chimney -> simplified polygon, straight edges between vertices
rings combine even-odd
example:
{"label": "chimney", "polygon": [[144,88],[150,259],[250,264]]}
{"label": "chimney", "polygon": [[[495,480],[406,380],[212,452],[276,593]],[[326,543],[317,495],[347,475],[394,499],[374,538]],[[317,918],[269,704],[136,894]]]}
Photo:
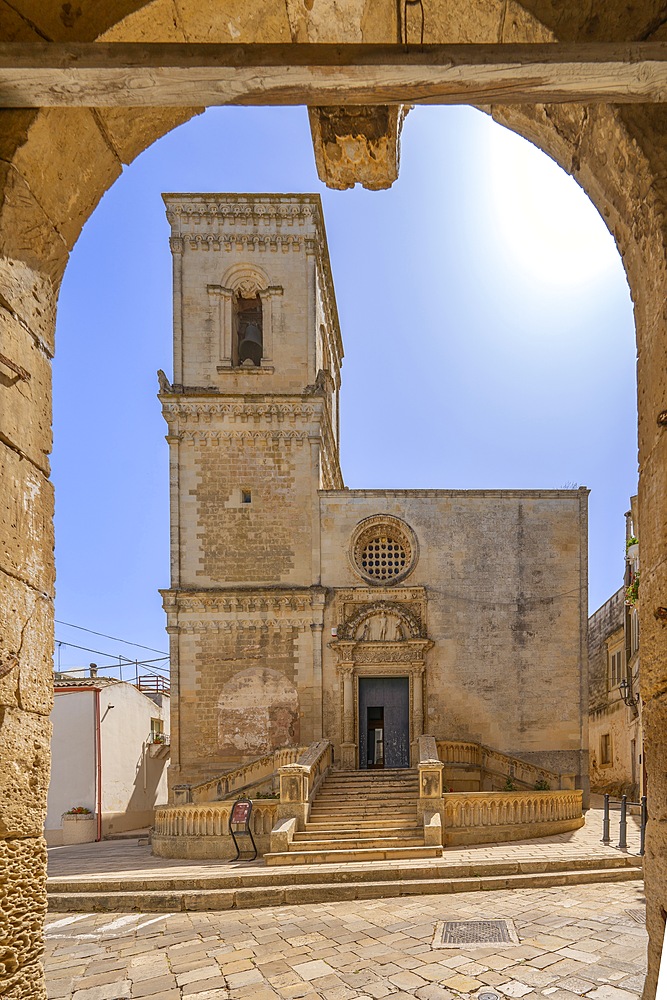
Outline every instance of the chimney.
{"label": "chimney", "polygon": [[95,679],[98,675],[98,669],[97,664],[93,663],[89,664],[90,677]]}

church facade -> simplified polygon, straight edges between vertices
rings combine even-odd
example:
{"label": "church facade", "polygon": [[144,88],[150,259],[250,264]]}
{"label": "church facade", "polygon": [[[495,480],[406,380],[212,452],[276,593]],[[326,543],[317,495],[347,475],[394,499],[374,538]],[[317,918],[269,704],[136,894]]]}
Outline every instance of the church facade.
{"label": "church facade", "polygon": [[346,490],[339,463],[339,396],[343,350],[321,204],[317,195],[166,194],[174,273],[174,383],[161,374],[160,398],[169,430],[171,512],[171,586],[163,594],[171,645],[172,697],[170,785],[197,784],[276,749],[331,739],[337,767],[349,769],[414,767],[419,735],[478,743],[574,779],[578,787],[587,788],[587,490]]}

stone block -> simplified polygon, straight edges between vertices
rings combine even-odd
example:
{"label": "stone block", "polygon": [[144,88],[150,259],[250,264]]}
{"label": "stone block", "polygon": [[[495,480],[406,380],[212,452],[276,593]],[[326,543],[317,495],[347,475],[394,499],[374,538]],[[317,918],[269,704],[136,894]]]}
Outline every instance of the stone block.
{"label": "stone block", "polygon": [[400,137],[404,119],[409,109],[402,105],[386,106],[309,107],[309,116],[318,176],[328,187],[338,190],[352,188],[357,183],[370,190],[382,190],[390,187],[398,177],[400,158]]}
{"label": "stone block", "polygon": [[[667,751],[667,694],[660,698],[654,698],[643,705],[642,720],[646,761],[651,777],[649,807],[650,821],[667,822],[667,772],[664,766],[665,755]],[[643,671],[643,651],[641,665]]]}
{"label": "stone block", "polygon": [[53,647],[53,607],[51,601],[19,581],[0,573],[0,621],[4,622],[0,636],[0,707],[21,708],[26,711],[48,716],[53,705],[53,687],[51,651]]}
{"label": "stone block", "polygon": [[0,708],[0,760],[4,761],[0,772],[0,836],[13,837],[39,837],[43,831],[50,767],[50,749],[51,723],[47,718],[16,709]]}
{"label": "stone block", "polygon": [[45,996],[41,972],[38,962],[43,946],[43,924],[47,909],[46,888],[46,869],[47,855],[45,842],[41,837],[25,839],[0,840],[0,943],[0,978],[3,1000],[7,997],[23,1000]]}
{"label": "stone block", "polygon": [[290,26],[285,5],[275,4],[274,0],[258,0],[251,4],[244,0],[230,0],[225,5],[224,17],[220,17],[220,10],[216,0],[201,0],[195,5],[183,0],[175,0],[174,6],[178,12],[178,19],[190,42],[234,42],[285,43],[291,41]]}
{"label": "stone block", "polygon": [[289,850],[289,847],[293,840],[294,835],[297,830],[296,818],[285,818],[278,820],[271,832],[270,845],[270,849],[272,853],[284,852]]}
{"label": "stone block", "polygon": [[102,122],[106,135],[121,162],[127,164],[159,138],[193,117],[202,113],[204,108],[106,108],[97,110],[98,119]]}
{"label": "stone block", "polygon": [[[17,316],[40,342],[49,356],[53,356],[54,350],[55,316],[58,285],[47,275],[40,274],[20,260],[0,257],[0,307]],[[2,120],[2,112],[0,112],[0,123]]]}
{"label": "stone block", "polygon": [[423,817],[424,835],[424,842],[425,846],[442,846],[443,842],[443,835],[441,817],[439,812],[425,812]]}
{"label": "stone block", "polygon": [[2,417],[2,434],[5,440],[21,454],[25,456],[48,476],[49,470],[48,456],[52,447],[51,412],[51,365],[49,356],[19,321],[17,316],[0,308],[0,351],[7,361],[0,360],[0,382],[7,405],[3,406]]}
{"label": "stone block", "polygon": [[[29,271],[22,277],[26,284],[26,295],[32,294],[34,286],[33,273],[50,280],[53,288],[58,288],[68,259],[68,246],[47,215],[26,181],[13,166],[5,162],[0,162],[0,189],[4,193],[0,213],[0,258],[6,258],[20,269],[21,264]],[[44,149],[44,156],[48,158],[52,154]],[[66,168],[71,174],[71,159]]]}
{"label": "stone block", "polygon": [[[48,108],[42,110],[30,128],[29,141],[18,149],[13,159],[13,166],[24,179],[45,213],[71,250],[83,226],[104,192],[109,188],[121,173],[121,163],[102,133],[94,111],[87,108]],[[72,170],[72,162],[76,162],[76,171]]]}
{"label": "stone block", "polygon": [[5,445],[0,443],[0,568],[42,593],[53,596],[55,574],[53,560],[54,539],[53,530],[53,487],[44,474]]}

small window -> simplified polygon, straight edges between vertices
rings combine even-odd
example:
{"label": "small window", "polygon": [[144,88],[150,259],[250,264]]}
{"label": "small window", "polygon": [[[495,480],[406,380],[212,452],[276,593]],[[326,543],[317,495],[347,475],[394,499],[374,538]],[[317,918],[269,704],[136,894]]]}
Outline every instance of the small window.
{"label": "small window", "polygon": [[610,653],[609,658],[609,688],[610,690],[618,686],[621,682],[623,678],[624,668],[624,651],[622,647]]}
{"label": "small window", "polygon": [[235,297],[234,307],[235,319],[235,341],[233,355],[233,362],[236,367],[259,367],[263,354],[263,332],[262,305],[259,293],[247,299],[240,294]]}
{"label": "small window", "polygon": [[609,765],[612,763],[611,750],[611,738],[610,734],[603,734],[600,738],[600,761],[601,765]]}
{"label": "small window", "polygon": [[164,730],[164,724],[162,719],[151,718],[151,733],[156,734],[162,734]]}
{"label": "small window", "polygon": [[252,494],[250,490],[241,490],[241,504],[252,504]]}

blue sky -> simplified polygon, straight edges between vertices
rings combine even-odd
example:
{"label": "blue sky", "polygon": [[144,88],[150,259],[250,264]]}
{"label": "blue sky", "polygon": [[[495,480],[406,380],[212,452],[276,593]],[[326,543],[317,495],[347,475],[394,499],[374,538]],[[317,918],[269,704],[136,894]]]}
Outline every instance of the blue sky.
{"label": "blue sky", "polygon": [[[556,488],[574,483],[590,487],[590,611],[595,610],[623,582],[624,514],[637,484],[635,344],[631,301],[620,257],[600,216],[573,180],[537,149],[471,108],[415,108],[405,121],[400,180],[387,192],[329,192],[316,177],[306,109],[212,109],[162,139],[131,164],[97,207],[73,251],[60,296],[54,376],[55,443],[52,463],[56,494],[57,619],[166,651],[159,587],[168,587],[168,489],[165,429],[156,397],[158,367],[171,372],[171,262],[162,191],[318,191],[322,196],[345,350],[342,399],[342,464],[346,485],[357,488]],[[113,655],[107,657],[63,645],[59,651],[61,667],[155,655],[58,624],[56,638]]]}

